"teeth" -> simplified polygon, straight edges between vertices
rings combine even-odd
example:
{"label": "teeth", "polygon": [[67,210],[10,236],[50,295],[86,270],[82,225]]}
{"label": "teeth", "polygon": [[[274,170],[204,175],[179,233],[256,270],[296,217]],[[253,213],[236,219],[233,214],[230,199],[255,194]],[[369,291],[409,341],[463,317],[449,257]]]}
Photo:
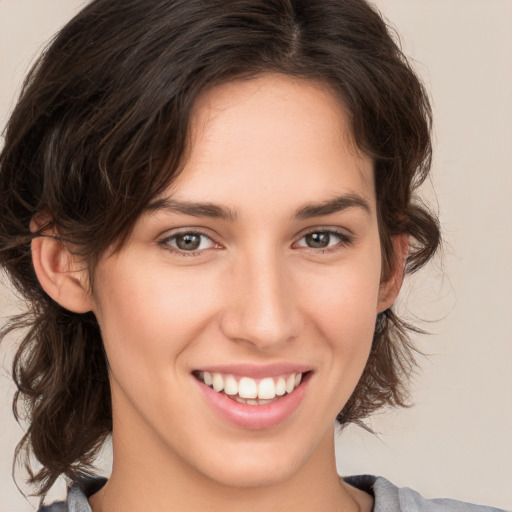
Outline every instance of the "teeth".
{"label": "teeth", "polygon": [[212,378],[213,389],[218,392],[222,391],[224,388],[224,381],[223,376],[219,373],[213,373]]}
{"label": "teeth", "polygon": [[213,382],[211,373],[207,372],[203,372],[203,378],[204,382],[207,386],[211,386]]}
{"label": "teeth", "polygon": [[265,378],[260,381],[258,388],[258,399],[274,399],[276,394],[275,390],[275,386],[274,382],[272,378]]}
{"label": "teeth", "polygon": [[253,399],[258,397],[258,387],[256,382],[254,379],[246,377],[242,377],[239,382],[239,388],[238,393],[241,398]]}
{"label": "teeth", "polygon": [[236,380],[233,376],[227,376],[224,382],[224,392],[228,395],[237,395],[239,391],[239,386]]}
{"label": "teeth", "polygon": [[293,374],[291,374],[288,378],[286,382],[286,391],[287,393],[291,393],[293,390],[295,386],[295,375]]}
{"label": "teeth", "polygon": [[280,377],[277,381],[275,388],[275,393],[277,396],[281,396],[285,394],[286,392],[286,381],[284,378]]}
{"label": "teeth", "polygon": [[293,373],[287,376],[283,376],[275,378],[269,377],[261,379],[259,382],[249,377],[242,377],[238,380],[232,375],[226,375],[216,372],[212,373],[205,371],[198,374],[199,378],[208,386],[212,387],[217,392],[223,392],[241,403],[252,405],[263,405],[271,402],[276,398],[292,392],[300,383],[302,379],[302,373]]}
{"label": "teeth", "polygon": [[233,398],[236,402],[247,405],[265,405],[269,403],[271,403],[275,400],[257,399],[244,399],[237,396],[233,397]]}

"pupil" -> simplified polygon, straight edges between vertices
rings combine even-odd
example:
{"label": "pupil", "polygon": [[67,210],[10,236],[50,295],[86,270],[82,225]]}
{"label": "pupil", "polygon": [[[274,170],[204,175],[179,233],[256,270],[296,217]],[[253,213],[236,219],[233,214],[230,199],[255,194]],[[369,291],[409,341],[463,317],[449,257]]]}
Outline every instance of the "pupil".
{"label": "pupil", "polygon": [[179,235],[176,239],[176,243],[179,248],[183,250],[196,250],[200,245],[200,236],[195,234],[187,234],[183,235]]}
{"label": "pupil", "polygon": [[311,233],[306,236],[306,240],[309,247],[316,248],[324,248],[328,246],[330,239],[329,233],[316,232],[318,233]]}

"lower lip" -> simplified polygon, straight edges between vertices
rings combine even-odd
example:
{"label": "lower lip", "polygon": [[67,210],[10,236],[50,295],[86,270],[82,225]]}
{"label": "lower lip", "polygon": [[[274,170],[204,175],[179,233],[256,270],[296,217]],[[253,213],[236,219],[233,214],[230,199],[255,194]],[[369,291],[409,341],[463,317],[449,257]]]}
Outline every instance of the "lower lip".
{"label": "lower lip", "polygon": [[259,430],[266,429],[277,426],[286,420],[299,406],[304,396],[308,386],[310,374],[306,374],[301,383],[294,391],[279,398],[273,403],[262,405],[250,405],[238,403],[223,393],[219,393],[193,377],[200,390],[210,406],[225,420],[235,425],[246,429]]}

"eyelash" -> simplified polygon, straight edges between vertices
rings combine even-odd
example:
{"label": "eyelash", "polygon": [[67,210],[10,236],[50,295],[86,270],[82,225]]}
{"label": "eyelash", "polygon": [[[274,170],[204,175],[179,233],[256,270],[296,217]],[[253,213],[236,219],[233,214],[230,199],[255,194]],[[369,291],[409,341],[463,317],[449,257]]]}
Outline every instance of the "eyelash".
{"label": "eyelash", "polygon": [[176,238],[181,235],[198,235],[206,238],[216,245],[219,245],[211,237],[211,236],[204,232],[199,229],[189,229],[181,231],[175,232],[171,235],[166,237],[157,243],[170,253],[185,257],[192,256],[200,256],[206,249],[202,249],[193,251],[189,251],[181,250],[170,245],[170,241]]}
{"label": "eyelash", "polygon": [[[191,256],[199,256],[209,249],[203,249],[188,251],[177,248],[170,245],[170,241],[175,239],[181,235],[197,235],[209,239],[213,244],[218,245],[211,237],[209,234],[198,229],[186,230],[176,232],[171,235],[166,237],[158,242],[159,245],[171,253],[186,257]],[[354,241],[352,236],[348,235],[344,232],[332,229],[323,229],[315,228],[303,234],[298,241],[302,240],[309,235],[316,233],[327,234],[338,238],[338,243],[331,247],[321,248],[315,248],[304,246],[299,246],[314,252],[322,254],[334,252],[342,247],[347,247],[353,244]],[[299,242],[295,242],[294,245],[295,245]]]}
{"label": "eyelash", "polygon": [[329,236],[333,236],[338,238],[338,243],[331,247],[321,248],[316,248],[300,246],[313,252],[322,254],[334,252],[344,247],[348,247],[352,245],[354,241],[353,236],[348,235],[346,232],[339,230],[324,228],[315,228],[308,231],[302,235],[299,241],[309,235],[316,233],[328,234]]}

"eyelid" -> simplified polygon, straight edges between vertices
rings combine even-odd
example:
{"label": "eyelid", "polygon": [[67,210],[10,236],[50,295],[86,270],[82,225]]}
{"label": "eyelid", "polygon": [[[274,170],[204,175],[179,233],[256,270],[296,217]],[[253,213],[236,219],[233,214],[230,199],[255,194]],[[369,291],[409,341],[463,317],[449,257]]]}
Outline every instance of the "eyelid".
{"label": "eyelid", "polygon": [[313,233],[326,233],[337,236],[339,239],[339,243],[334,245],[334,246],[322,248],[316,248],[305,246],[299,246],[301,248],[315,252],[322,252],[320,253],[335,251],[340,248],[352,245],[355,237],[349,230],[330,226],[315,226],[300,234],[293,245],[295,245],[306,236]]}
{"label": "eyelid", "polygon": [[[182,256],[199,256],[212,249],[218,249],[223,247],[208,231],[202,228],[188,227],[174,229],[167,232],[156,242],[165,249],[172,253]],[[351,245],[354,243],[354,236],[349,230],[338,227],[328,226],[314,226],[301,233],[296,237],[296,241],[292,245],[292,247],[298,247],[316,253],[321,253],[332,252]],[[170,240],[180,235],[194,234],[203,236],[212,242],[214,247],[200,249],[188,251],[180,249],[169,244]],[[298,242],[308,235],[314,233],[327,233],[338,237],[339,242],[333,246],[322,248],[317,248],[305,246],[297,246]]]}
{"label": "eyelid", "polygon": [[[211,249],[217,249],[222,247],[209,232],[201,228],[191,227],[184,228],[178,228],[172,231],[168,231],[158,239],[157,244],[169,252],[183,256],[198,256]],[[193,250],[190,251],[182,250],[169,244],[169,241],[180,235],[184,235],[186,234],[200,235],[210,240],[214,246],[209,248]]]}

